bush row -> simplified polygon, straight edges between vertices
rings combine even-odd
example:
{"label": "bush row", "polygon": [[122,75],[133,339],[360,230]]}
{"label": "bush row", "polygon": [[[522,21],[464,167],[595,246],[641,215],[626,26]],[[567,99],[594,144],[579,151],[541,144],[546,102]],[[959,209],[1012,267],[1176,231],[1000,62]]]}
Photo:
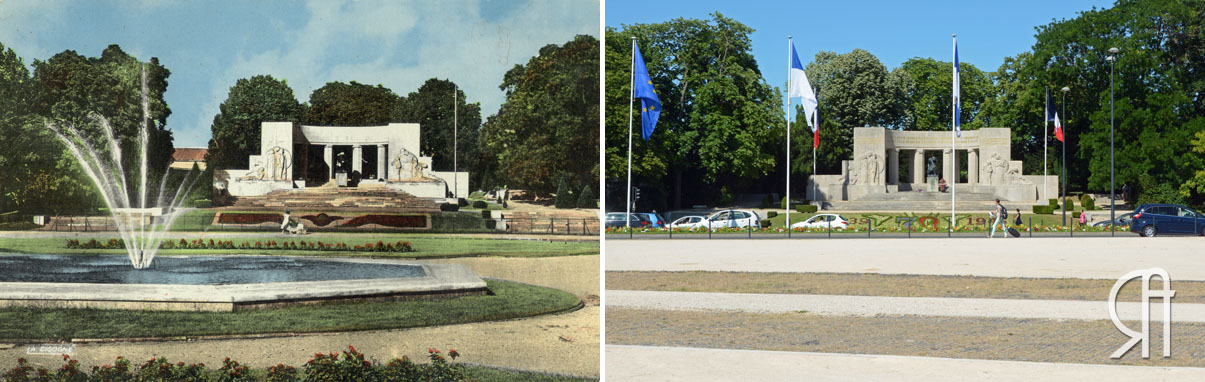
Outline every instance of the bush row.
{"label": "bush row", "polygon": [[1033,205],[1033,213],[1038,214],[1045,214],[1047,215],[1052,214],[1056,206],[1054,205]]}
{"label": "bush row", "polygon": [[[348,350],[338,353],[317,353],[299,370],[292,366],[278,364],[267,369],[266,380],[272,382],[345,381],[435,381],[446,382],[467,380],[462,367],[449,361],[459,356],[455,349],[449,350],[446,358],[439,350],[428,348],[430,364],[418,364],[405,357],[393,359],[385,364],[367,360],[364,355],[352,346],[348,346]],[[220,382],[238,382],[259,380],[252,376],[249,368],[230,358],[225,358],[222,367],[214,371],[207,370],[204,363],[186,364],[182,362],[170,363],[166,357],[154,357],[134,368],[130,360],[119,356],[112,365],[95,366],[89,371],[81,369],[78,361],[67,355],[62,355],[65,363],[56,370],[32,366],[23,358],[17,358],[17,366],[0,375],[4,381],[15,382],[40,381],[83,382],[92,381],[132,381],[193,382],[215,381]]]}

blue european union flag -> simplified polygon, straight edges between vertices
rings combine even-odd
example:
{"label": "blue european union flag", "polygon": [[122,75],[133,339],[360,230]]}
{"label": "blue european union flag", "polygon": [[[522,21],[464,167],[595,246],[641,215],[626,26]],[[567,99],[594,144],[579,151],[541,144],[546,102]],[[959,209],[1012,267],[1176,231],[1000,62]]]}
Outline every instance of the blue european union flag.
{"label": "blue european union flag", "polygon": [[653,84],[649,76],[642,56],[637,46],[633,43],[634,55],[634,72],[633,97],[640,100],[641,104],[642,136],[647,142],[654,130],[661,111],[661,105],[658,97],[653,87]]}

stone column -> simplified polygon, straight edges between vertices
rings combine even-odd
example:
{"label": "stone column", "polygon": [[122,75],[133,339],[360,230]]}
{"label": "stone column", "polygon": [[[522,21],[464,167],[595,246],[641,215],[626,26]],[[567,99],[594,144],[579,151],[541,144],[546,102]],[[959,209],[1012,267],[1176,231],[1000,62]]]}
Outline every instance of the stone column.
{"label": "stone column", "polygon": [[967,169],[968,173],[968,183],[973,184],[978,184],[979,182],[978,171],[979,173],[979,166],[978,149],[969,149],[968,152],[968,165]]}
{"label": "stone column", "polygon": [[377,178],[384,179],[389,179],[386,173],[386,169],[387,159],[385,153],[385,145],[377,145]]}
{"label": "stone column", "polygon": [[898,174],[899,166],[899,149],[887,149],[887,157],[886,172],[887,180],[886,184],[891,185],[897,184],[899,176]]}
{"label": "stone column", "polygon": [[955,181],[953,174],[953,157],[951,149],[943,149],[942,167],[942,171],[943,177],[946,181],[947,185],[952,185]]}
{"label": "stone column", "polygon": [[925,182],[926,173],[924,155],[924,150],[920,149],[916,149],[913,154],[912,178],[911,181],[914,184],[920,184]]}
{"label": "stone column", "polygon": [[323,145],[324,162],[328,167],[328,179],[334,179],[333,154],[333,145]]}
{"label": "stone column", "polygon": [[362,164],[363,160],[363,154],[362,145],[353,145],[352,162],[352,172],[358,172],[363,176],[363,168]]}

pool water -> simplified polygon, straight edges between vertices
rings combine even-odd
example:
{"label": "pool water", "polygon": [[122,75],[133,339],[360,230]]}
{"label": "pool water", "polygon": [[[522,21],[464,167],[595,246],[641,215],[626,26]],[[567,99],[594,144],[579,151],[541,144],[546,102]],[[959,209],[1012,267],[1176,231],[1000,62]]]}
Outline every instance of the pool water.
{"label": "pool water", "polygon": [[266,256],[215,256],[157,257],[149,268],[139,270],[131,267],[128,257],[121,255],[54,255],[0,254],[0,282],[100,283],[105,284],[157,284],[214,285],[341,280],[417,277],[426,276],[422,266],[417,265],[352,262],[309,258]]}

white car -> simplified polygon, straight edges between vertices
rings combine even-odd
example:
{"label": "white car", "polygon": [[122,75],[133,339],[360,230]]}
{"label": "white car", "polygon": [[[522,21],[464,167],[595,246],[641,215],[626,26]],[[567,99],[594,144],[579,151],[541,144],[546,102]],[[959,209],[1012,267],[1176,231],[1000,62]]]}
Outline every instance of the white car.
{"label": "white car", "polygon": [[847,219],[837,214],[817,214],[805,221],[792,224],[791,227],[793,229],[798,228],[827,229],[831,226],[832,229],[839,229],[843,230],[848,228],[849,224]]}
{"label": "white car", "polygon": [[702,226],[702,222],[706,219],[702,216],[693,215],[691,216],[685,216],[677,219],[670,224],[671,229],[689,229],[698,227]]}
{"label": "white car", "polygon": [[706,219],[707,223],[712,229],[725,228],[743,228],[751,226],[759,229],[761,225],[759,215],[753,211],[747,210],[724,210],[713,214]]}

